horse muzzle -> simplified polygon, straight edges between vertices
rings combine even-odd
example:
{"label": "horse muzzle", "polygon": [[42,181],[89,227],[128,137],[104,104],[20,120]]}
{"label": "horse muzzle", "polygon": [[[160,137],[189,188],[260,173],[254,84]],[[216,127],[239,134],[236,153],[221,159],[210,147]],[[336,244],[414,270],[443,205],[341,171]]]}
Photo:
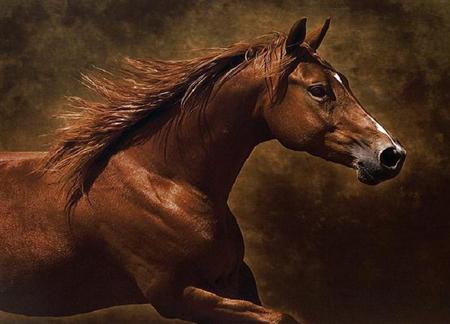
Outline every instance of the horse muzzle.
{"label": "horse muzzle", "polygon": [[357,160],[356,167],[358,179],[363,183],[370,185],[375,185],[381,182],[392,178],[399,174],[406,158],[406,152],[404,148],[399,145],[389,146],[381,150],[378,155],[363,157]]}

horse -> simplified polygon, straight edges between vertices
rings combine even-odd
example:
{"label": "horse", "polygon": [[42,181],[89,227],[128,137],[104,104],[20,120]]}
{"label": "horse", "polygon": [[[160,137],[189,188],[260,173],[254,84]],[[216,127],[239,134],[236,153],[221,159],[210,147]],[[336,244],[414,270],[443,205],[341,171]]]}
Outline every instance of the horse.
{"label": "horse", "polygon": [[68,118],[67,126],[57,131],[55,143],[45,152],[4,152],[0,154],[1,187],[0,192],[0,309],[8,312],[39,316],[65,316],[117,305],[148,303],[164,317],[202,323],[300,323],[293,316],[262,305],[252,271],[244,261],[243,235],[227,203],[229,193],[245,161],[257,144],[274,139],[289,149],[305,152],[356,170],[357,178],[365,184],[374,185],[398,175],[407,155],[402,145],[369,114],[355,97],[345,76],[319,55],[317,51],[330,25],[330,18],[317,30],[306,33],[306,18],[300,18],[287,33],[274,33],[222,48],[213,48],[194,58],[177,60],[137,59],[126,58],[115,73],[99,70],[83,76],[84,84],[103,98],[97,102],[75,97],[69,99],[72,109],[64,116]]}

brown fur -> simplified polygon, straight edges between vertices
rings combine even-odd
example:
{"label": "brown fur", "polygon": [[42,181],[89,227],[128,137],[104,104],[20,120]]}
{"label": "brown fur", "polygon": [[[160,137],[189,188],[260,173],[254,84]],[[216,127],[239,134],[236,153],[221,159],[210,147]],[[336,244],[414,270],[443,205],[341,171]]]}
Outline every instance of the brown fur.
{"label": "brown fur", "polygon": [[131,130],[151,118],[155,112],[179,105],[182,110],[186,111],[205,106],[209,100],[214,88],[219,89],[223,83],[229,80],[250,64],[255,64],[257,69],[266,77],[268,90],[273,102],[281,101],[282,91],[279,81],[286,73],[292,58],[285,56],[284,47],[286,36],[280,33],[262,36],[252,43],[241,42],[225,48],[212,49],[205,55],[191,59],[176,61],[140,60],[125,58],[123,67],[119,72],[120,78],[111,79],[112,75],[104,70],[96,75],[83,75],[84,83],[104,99],[106,103],[92,102],[76,97],[70,97],[71,106],[77,111],[63,115],[70,123],[58,131],[58,140],[48,153],[41,167],[43,171],[58,171],[61,175],[60,181],[68,187],[68,200],[66,206],[67,212],[73,208],[95,179],[92,179],[92,167],[105,163]]}
{"label": "brown fur", "polygon": [[[71,100],[81,111],[70,116],[73,122],[60,132],[60,138],[50,153],[0,153],[0,274],[0,309],[31,315],[67,315],[115,305],[149,302],[164,316],[205,323],[298,323],[292,316],[261,305],[254,277],[244,260],[244,242],[239,226],[227,203],[228,196],[241,168],[256,145],[275,138],[288,148],[307,152],[356,169],[360,180],[371,185],[390,178],[399,173],[405,157],[404,149],[359,104],[344,78],[315,53],[329,24],[306,38],[306,18],[293,25],[287,39],[282,33],[248,44],[239,43],[228,48],[215,50],[200,58],[182,61],[128,60],[119,77],[112,80],[103,73],[85,78],[87,85],[103,96],[105,103],[93,103],[77,98]],[[67,201],[58,185],[58,181],[69,186]],[[71,227],[66,222],[64,206],[71,214]],[[33,173],[40,162],[45,174]]]}

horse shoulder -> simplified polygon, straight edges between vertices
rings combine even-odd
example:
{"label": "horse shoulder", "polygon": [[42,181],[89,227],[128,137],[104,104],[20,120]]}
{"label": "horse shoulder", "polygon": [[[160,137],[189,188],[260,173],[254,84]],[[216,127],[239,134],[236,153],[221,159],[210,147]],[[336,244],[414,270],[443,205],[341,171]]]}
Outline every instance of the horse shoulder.
{"label": "horse shoulder", "polygon": [[[135,169],[125,175],[117,168],[104,175],[93,187],[93,191],[90,195],[90,210],[95,210],[92,223],[97,231],[97,237],[101,237],[110,253],[131,273],[140,284],[141,288],[148,297],[156,291],[169,289],[160,287],[175,278],[189,282],[197,279],[192,277],[201,276],[216,278],[230,262],[226,261],[222,252],[227,231],[227,220],[220,216],[221,209],[207,196],[195,188],[185,183],[156,174],[144,169]],[[242,255],[237,252],[232,255]]]}
{"label": "horse shoulder", "polygon": [[126,237],[129,245],[133,245],[132,249],[139,254],[150,254],[149,258],[159,253],[172,256],[178,260],[200,254],[202,249],[209,248],[214,240],[220,227],[213,203],[201,192],[186,184],[154,173],[143,168],[125,168],[121,165],[111,165],[94,184],[88,197],[81,202],[81,209],[87,211],[82,213],[91,215],[83,218],[90,218],[91,226],[97,228],[101,226],[104,233],[109,232],[110,239],[115,236],[118,240],[112,239],[113,243],[118,241],[120,237]]}

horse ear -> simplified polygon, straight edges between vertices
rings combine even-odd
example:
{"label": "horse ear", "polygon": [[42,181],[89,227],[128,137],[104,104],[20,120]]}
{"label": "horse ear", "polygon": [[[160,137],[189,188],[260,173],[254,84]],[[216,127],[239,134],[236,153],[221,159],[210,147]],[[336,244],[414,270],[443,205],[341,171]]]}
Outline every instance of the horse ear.
{"label": "horse ear", "polygon": [[327,18],[322,28],[320,28],[308,34],[307,38],[306,39],[306,43],[310,45],[310,47],[316,50],[318,49],[321,43],[324,38],[327,31],[330,25],[331,17]]}
{"label": "horse ear", "polygon": [[307,18],[303,17],[294,24],[291,28],[288,35],[286,42],[286,53],[291,55],[292,54],[297,50],[300,44],[304,42],[306,34],[306,24]]}

